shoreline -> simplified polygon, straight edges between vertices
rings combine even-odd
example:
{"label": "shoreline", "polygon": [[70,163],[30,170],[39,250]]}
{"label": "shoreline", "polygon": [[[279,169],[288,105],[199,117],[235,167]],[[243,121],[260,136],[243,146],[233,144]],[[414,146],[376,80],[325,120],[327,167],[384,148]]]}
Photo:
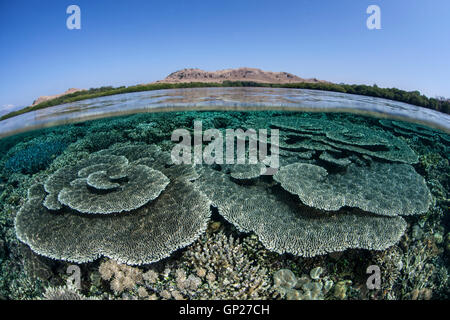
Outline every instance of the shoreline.
{"label": "shoreline", "polygon": [[22,109],[8,113],[0,117],[1,121],[26,113],[62,104],[95,98],[120,94],[127,93],[169,89],[225,87],[253,87],[278,88],[307,89],[346,93],[387,99],[389,100],[402,102],[441,112],[446,114],[450,114],[450,101],[445,101],[426,97],[417,91],[409,92],[393,88],[380,88],[376,86],[339,84],[327,83],[312,83],[308,82],[292,83],[270,83],[234,81],[225,81],[221,82],[180,82],[176,83],[160,82],[151,83],[146,85],[139,85],[124,87],[104,87],[75,92],[31,106],[26,107]]}

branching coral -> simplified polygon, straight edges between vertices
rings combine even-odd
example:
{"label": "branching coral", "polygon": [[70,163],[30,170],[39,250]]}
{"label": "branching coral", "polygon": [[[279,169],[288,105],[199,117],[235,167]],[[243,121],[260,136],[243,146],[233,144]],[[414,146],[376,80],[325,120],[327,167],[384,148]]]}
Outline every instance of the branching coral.
{"label": "branching coral", "polygon": [[115,294],[120,294],[125,290],[129,290],[133,289],[137,285],[143,283],[143,277],[142,272],[137,268],[132,267],[127,265],[118,263],[113,260],[108,260],[102,262],[99,267],[99,272],[103,280],[110,281],[110,285]]}
{"label": "branching coral", "polygon": [[[265,296],[269,288],[270,281],[267,270],[256,265],[253,262],[245,253],[241,243],[232,237],[227,237],[222,233],[218,233],[209,237],[204,241],[198,241],[188,248],[182,259],[190,269],[195,271],[196,275],[191,274],[188,276],[182,271],[178,271],[177,278],[178,288],[181,292],[185,292],[192,296],[199,298],[230,299],[257,299]],[[200,279],[207,282],[208,286],[197,289]]]}
{"label": "branching coral", "polygon": [[241,244],[232,237],[227,237],[222,233],[218,233],[211,237],[204,243],[197,242],[186,252],[185,259],[199,272],[202,268],[206,273],[206,278],[212,287],[216,286],[224,288],[228,287],[232,287],[235,292],[231,297],[238,298],[246,298],[257,297],[258,291],[267,289],[266,270],[261,269],[257,266],[254,266],[252,262],[245,254]]}

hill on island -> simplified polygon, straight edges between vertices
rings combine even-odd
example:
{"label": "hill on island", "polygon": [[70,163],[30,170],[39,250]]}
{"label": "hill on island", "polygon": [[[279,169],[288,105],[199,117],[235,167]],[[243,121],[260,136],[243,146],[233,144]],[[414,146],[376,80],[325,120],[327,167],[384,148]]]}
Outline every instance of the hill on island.
{"label": "hill on island", "polygon": [[263,83],[273,83],[277,84],[294,83],[328,83],[327,81],[319,80],[315,78],[305,79],[286,72],[272,72],[254,68],[245,68],[219,70],[217,71],[206,71],[199,69],[183,69],[172,73],[162,80],[155,82],[158,83],[184,83],[193,82],[216,83],[221,83],[224,81],[241,81]]}
{"label": "hill on island", "polygon": [[45,108],[65,103],[69,103],[86,99],[91,99],[104,96],[135,92],[166,89],[210,87],[261,87],[284,88],[321,90],[383,98],[403,102],[439,111],[445,113],[450,113],[450,100],[443,97],[429,98],[417,91],[407,91],[394,88],[381,88],[376,85],[370,85],[334,83],[314,78],[302,78],[288,72],[273,72],[252,68],[229,69],[214,71],[206,71],[199,69],[188,68],[171,73],[165,79],[145,84],[117,87],[107,86],[87,89],[70,89],[63,93],[50,96],[42,96],[35,100],[32,105],[18,110],[13,110],[0,116],[0,121],[28,112]]}
{"label": "hill on island", "polygon": [[34,100],[32,106],[34,106],[43,102],[55,99],[66,95],[82,91],[86,91],[84,89],[70,88],[68,90],[63,93],[59,94],[52,95],[48,96],[41,96]]}

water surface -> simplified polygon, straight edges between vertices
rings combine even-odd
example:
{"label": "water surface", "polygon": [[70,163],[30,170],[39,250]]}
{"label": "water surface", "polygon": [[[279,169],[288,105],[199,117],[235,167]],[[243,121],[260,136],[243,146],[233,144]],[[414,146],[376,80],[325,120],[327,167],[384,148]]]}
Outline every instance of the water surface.
{"label": "water surface", "polygon": [[347,112],[401,119],[421,123],[450,132],[450,116],[436,111],[400,102],[379,98],[326,91],[301,89],[265,88],[191,88],[187,89],[174,89],[122,94],[91,99],[55,106],[23,114],[0,122],[0,137],[41,127],[46,127],[60,124],[112,116],[146,112],[185,110],[255,110],[270,109],[274,110]]}

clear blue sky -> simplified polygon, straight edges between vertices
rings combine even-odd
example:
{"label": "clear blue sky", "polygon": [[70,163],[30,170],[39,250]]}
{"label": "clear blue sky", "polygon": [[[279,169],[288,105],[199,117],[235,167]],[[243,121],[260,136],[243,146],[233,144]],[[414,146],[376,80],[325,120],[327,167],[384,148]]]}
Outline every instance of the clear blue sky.
{"label": "clear blue sky", "polygon": [[[396,87],[407,90],[418,90],[429,96],[450,96],[450,0],[421,1],[407,0],[384,1],[378,0],[331,1],[295,0],[290,1],[242,0],[191,0],[159,1],[41,0],[0,0],[0,109],[29,105],[37,96],[61,93],[70,87],[87,88],[108,85],[130,85],[158,80],[172,72],[187,67],[194,67],[210,70],[247,66],[273,71],[287,71],[303,77],[314,77],[334,82],[376,84],[381,87]],[[81,30],[67,30],[66,25],[66,7],[76,3],[81,9]],[[366,9],[371,3],[381,7],[381,30],[367,30],[366,25]]]}

